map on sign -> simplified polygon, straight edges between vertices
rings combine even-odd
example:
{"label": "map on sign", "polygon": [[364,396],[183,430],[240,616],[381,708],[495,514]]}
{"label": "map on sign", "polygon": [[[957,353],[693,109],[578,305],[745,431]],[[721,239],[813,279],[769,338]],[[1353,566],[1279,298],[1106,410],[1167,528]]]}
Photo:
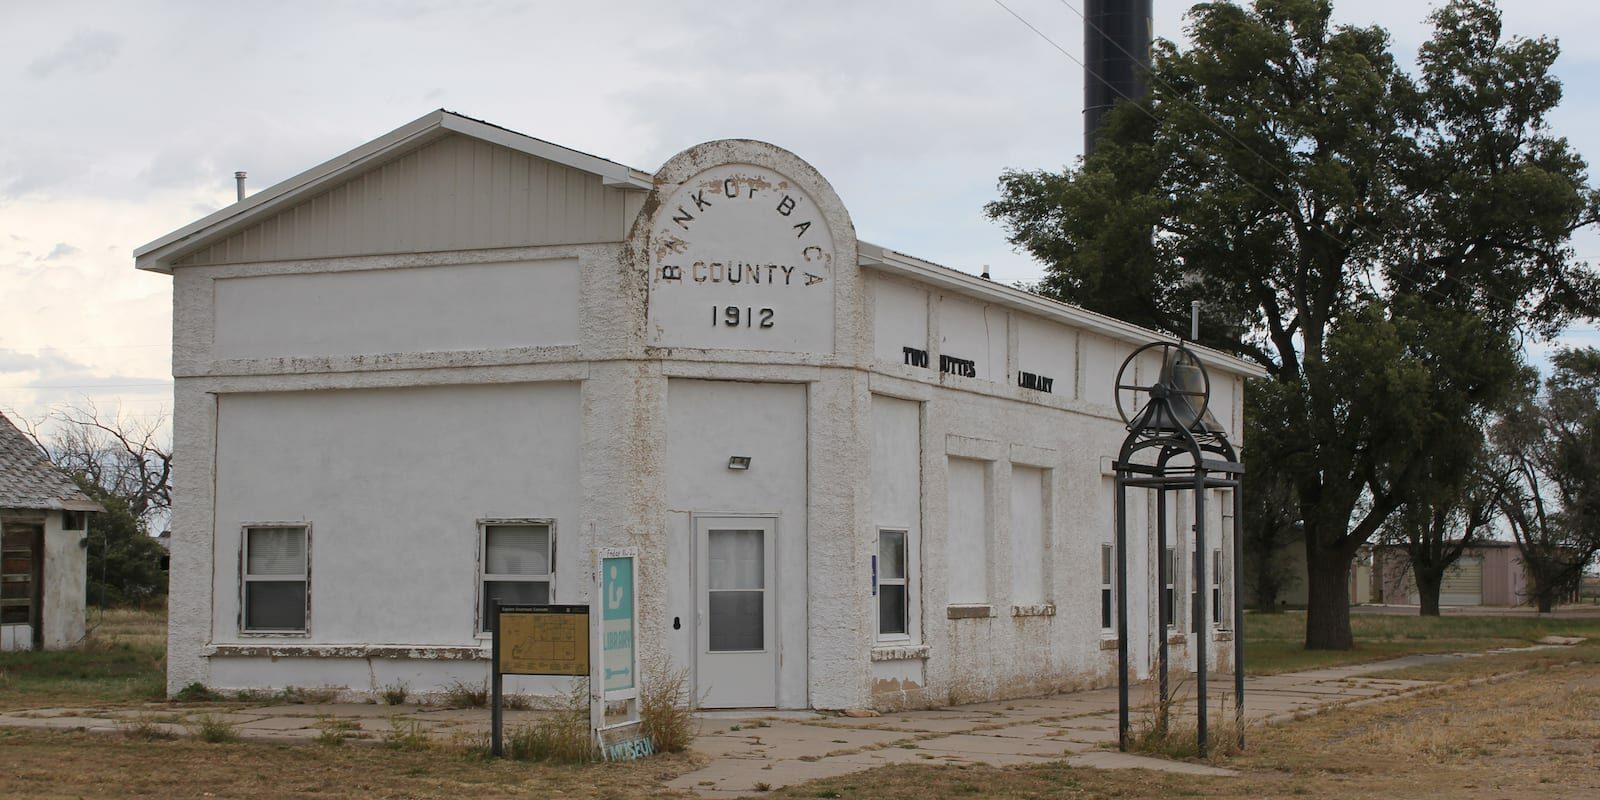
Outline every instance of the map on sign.
{"label": "map on sign", "polygon": [[506,674],[587,676],[589,672],[589,619],[587,606],[512,606],[500,608],[497,636],[501,637],[499,671]]}

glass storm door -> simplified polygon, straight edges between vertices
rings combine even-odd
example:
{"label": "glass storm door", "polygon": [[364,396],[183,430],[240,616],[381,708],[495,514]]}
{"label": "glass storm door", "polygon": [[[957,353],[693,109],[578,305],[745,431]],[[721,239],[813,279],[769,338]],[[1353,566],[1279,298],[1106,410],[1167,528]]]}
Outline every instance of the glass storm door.
{"label": "glass storm door", "polygon": [[777,665],[774,599],[775,519],[767,518],[700,517],[696,519],[696,563],[697,636],[696,689],[702,708],[774,707],[776,703],[776,679]]}

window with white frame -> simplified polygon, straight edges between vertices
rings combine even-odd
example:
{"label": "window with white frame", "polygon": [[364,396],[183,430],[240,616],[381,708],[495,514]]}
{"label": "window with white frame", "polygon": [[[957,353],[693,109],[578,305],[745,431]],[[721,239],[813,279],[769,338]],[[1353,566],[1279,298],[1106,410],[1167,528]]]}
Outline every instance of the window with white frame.
{"label": "window with white frame", "polygon": [[878,538],[878,634],[880,638],[901,638],[909,635],[909,594],[908,531],[896,529],[881,529]]}
{"label": "window with white frame", "polygon": [[1163,591],[1163,600],[1165,607],[1166,618],[1164,622],[1166,628],[1175,628],[1178,615],[1178,610],[1175,605],[1176,597],[1177,552],[1175,547],[1170,546],[1166,548],[1165,567],[1165,575]]}
{"label": "window with white frame", "polygon": [[248,526],[243,529],[242,610],[242,631],[248,633],[306,633],[309,613],[309,526]]}
{"label": "window with white frame", "polygon": [[1114,624],[1114,583],[1115,553],[1113,544],[1103,544],[1101,548],[1101,556],[1100,625],[1103,630],[1111,629]]}
{"label": "window with white frame", "polygon": [[480,521],[481,539],[479,632],[493,633],[492,610],[496,601],[503,605],[519,604],[542,605],[551,603],[554,554],[553,522],[546,520],[514,520],[510,521]]}
{"label": "window with white frame", "polygon": [[1212,551],[1211,593],[1212,615],[1212,620],[1215,625],[1222,626],[1221,608],[1220,597],[1222,562],[1222,550],[1218,548]]}

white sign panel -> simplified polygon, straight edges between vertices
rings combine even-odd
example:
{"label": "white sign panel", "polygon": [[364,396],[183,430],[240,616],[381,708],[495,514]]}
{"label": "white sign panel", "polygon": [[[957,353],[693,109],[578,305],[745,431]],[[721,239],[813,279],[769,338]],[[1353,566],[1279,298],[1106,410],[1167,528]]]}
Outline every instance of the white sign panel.
{"label": "white sign panel", "polygon": [[661,201],[653,225],[650,259],[649,335],[654,346],[797,352],[832,353],[834,348],[834,240],[826,222],[809,193],[784,176],[768,168],[745,164],[726,164],[707,169],[688,180]]}

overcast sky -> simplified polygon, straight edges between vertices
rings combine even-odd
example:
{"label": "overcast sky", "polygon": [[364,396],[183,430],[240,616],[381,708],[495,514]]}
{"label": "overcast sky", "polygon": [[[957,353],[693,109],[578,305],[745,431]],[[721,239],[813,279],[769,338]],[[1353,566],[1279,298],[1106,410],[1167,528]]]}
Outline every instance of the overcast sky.
{"label": "overcast sky", "polygon": [[[1001,229],[981,214],[1004,168],[1061,168],[1081,154],[1081,68],[992,0],[924,2],[529,2],[394,0],[293,2],[0,0],[0,371],[0,408],[31,416],[84,397],[141,417],[170,407],[170,277],[134,271],[131,250],[233,201],[233,171],[249,170],[252,189],[266,187],[440,107],[650,171],[684,147],[716,138],[757,138],[788,148],[814,164],[837,188],[862,238],[974,273],[987,264],[999,281],[1034,280],[1042,268],[1009,246]],[[1566,100],[1553,125],[1593,162],[1600,159],[1600,11],[1591,0],[1504,0],[1508,33],[1560,36]],[[1335,0],[1339,22],[1385,25],[1407,62],[1429,32],[1423,21],[1435,2],[1421,0]],[[1082,55],[1081,0],[1002,0],[1075,58]],[[1187,1],[1155,0],[1157,36],[1180,39]],[[1585,234],[1576,247],[1600,263],[1600,234]],[[1590,322],[1568,340],[1599,344]]]}

